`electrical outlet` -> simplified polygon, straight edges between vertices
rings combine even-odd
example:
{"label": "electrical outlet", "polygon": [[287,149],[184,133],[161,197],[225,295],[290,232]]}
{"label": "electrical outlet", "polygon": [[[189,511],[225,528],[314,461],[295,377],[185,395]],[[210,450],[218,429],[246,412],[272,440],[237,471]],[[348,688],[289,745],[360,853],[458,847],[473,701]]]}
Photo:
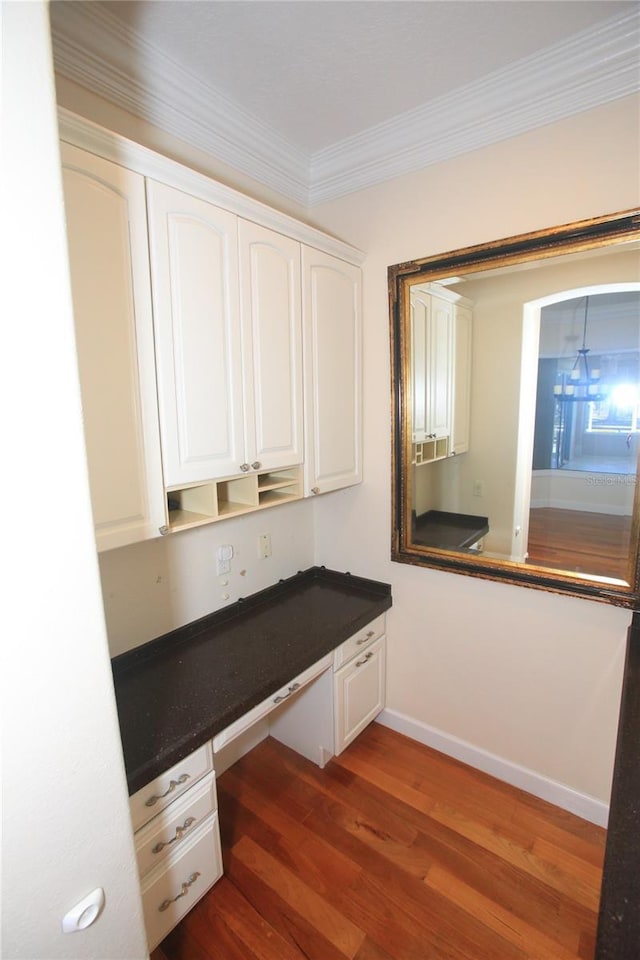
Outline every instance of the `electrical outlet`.
{"label": "electrical outlet", "polygon": [[258,555],[259,559],[265,559],[271,557],[272,551],[270,534],[265,533],[260,535],[258,539]]}
{"label": "electrical outlet", "polygon": [[222,545],[217,548],[216,557],[216,572],[218,576],[229,573],[230,569],[230,562],[233,556],[233,547],[230,545]]}
{"label": "electrical outlet", "polygon": [[484,489],[482,481],[475,480],[473,483],[473,496],[478,497],[483,497],[484,493]]}

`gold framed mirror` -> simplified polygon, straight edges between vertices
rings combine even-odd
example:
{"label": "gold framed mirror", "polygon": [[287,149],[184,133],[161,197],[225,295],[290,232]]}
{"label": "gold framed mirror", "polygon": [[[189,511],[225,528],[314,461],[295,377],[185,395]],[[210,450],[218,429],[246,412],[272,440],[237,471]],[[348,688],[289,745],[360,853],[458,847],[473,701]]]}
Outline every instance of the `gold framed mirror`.
{"label": "gold framed mirror", "polygon": [[392,560],[636,608],[640,599],[639,559],[640,505],[637,484],[640,431],[640,210],[628,210],[389,267],[392,403]]}

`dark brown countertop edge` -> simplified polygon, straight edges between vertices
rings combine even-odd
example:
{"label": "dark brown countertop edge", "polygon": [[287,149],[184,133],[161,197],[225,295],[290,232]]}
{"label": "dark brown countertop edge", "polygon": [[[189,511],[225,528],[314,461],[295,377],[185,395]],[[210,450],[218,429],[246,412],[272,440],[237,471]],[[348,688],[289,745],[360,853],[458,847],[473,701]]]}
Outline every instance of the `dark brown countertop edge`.
{"label": "dark brown countertop edge", "polygon": [[[351,621],[347,633],[343,624],[336,624],[335,647],[392,606],[391,586],[385,583],[315,566],[238,601],[223,610],[207,615],[112,659],[112,669],[117,694],[120,681],[126,683],[126,677],[132,674],[143,678],[146,668],[175,656],[177,650],[199,641],[208,634],[219,635],[221,626],[241,624],[245,618],[249,624],[253,616],[260,614],[260,610],[288,597],[312,583],[333,585],[356,596],[363,597],[371,601],[370,612]],[[232,716],[216,716],[215,711],[199,720],[188,733],[184,730],[158,753],[154,751],[134,764],[127,762],[127,750],[125,756],[128,787],[131,795],[195,750],[235,719],[252,708],[261,697],[247,696],[245,707],[240,713],[236,710]],[[317,660],[317,656],[306,663],[307,667]],[[123,729],[123,747],[126,739]]]}
{"label": "dark brown countertop edge", "polygon": [[261,606],[284,597],[301,586],[314,580],[329,583],[380,599],[391,598],[391,586],[386,583],[356,576],[350,573],[331,570],[322,566],[315,566],[280,580],[275,584],[239,600],[225,608],[202,617],[111,659],[112,670],[115,678],[127,670],[141,667],[144,661],[158,658],[167,649],[175,650],[177,644],[190,642],[199,636],[230,621],[235,621],[254,612]]}

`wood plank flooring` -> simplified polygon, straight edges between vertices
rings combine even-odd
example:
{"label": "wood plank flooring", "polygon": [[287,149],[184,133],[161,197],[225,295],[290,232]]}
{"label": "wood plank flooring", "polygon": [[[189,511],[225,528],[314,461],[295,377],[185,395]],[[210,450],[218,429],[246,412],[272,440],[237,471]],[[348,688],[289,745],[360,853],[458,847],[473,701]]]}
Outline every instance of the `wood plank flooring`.
{"label": "wood plank flooring", "polygon": [[551,508],[538,508],[530,510],[528,550],[528,563],[558,569],[624,580],[628,577],[628,560],[631,530],[631,517]]}
{"label": "wood plank flooring", "polygon": [[527,960],[591,960],[593,956],[606,831],[374,723],[344,752],[321,770],[269,737],[217,780],[226,874],[153,953],[152,960]]}

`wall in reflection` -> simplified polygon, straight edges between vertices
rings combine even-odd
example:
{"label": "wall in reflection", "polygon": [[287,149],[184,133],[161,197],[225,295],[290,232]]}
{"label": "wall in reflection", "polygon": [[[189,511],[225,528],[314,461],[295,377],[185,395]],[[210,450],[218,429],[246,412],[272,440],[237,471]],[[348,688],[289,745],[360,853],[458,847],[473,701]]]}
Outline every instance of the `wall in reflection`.
{"label": "wall in reflection", "polygon": [[[488,516],[490,529],[483,542],[484,555],[524,561],[527,551],[529,497],[522,497],[522,458],[518,475],[518,458],[527,457],[528,483],[534,507],[565,499],[568,508],[598,509],[598,503],[611,505],[602,509],[631,514],[635,484],[630,482],[638,456],[635,434],[627,447],[625,438],[602,435],[597,448],[587,449],[594,437],[585,438],[573,412],[570,444],[558,436],[553,388],[558,370],[571,365],[583,341],[584,291],[602,284],[637,283],[638,254],[634,251],[621,252],[619,248],[611,253],[599,251],[580,259],[573,257],[471,276],[448,286],[473,302],[473,332],[470,445],[467,453],[413,468],[413,505],[418,515],[432,509]],[[531,487],[536,382],[539,372],[536,345],[528,342],[523,310],[526,303],[557,295],[575,299],[573,305],[546,307],[548,319],[556,318],[553,333],[544,335],[540,361],[554,360],[543,373],[549,381],[544,401],[551,413],[547,459],[537,463],[538,475]],[[592,478],[596,471],[569,470],[568,464],[581,458],[584,467],[588,458],[605,470],[605,458],[619,461],[614,475],[626,474],[626,482],[603,482]],[[613,352],[594,327],[592,356],[610,356]],[[636,322],[633,345],[628,337],[619,341],[618,353],[638,352],[638,326]],[[530,400],[521,399],[522,370],[528,365],[531,378]],[[530,401],[530,438],[522,437],[521,424],[526,403]],[[562,493],[546,488],[562,470],[565,486]],[[552,460],[561,441],[569,458]],[[536,453],[538,462],[543,455],[539,441]],[[607,334],[617,334],[612,320]],[[609,575],[592,568],[595,575]],[[526,349],[521,366],[524,342]]]}

